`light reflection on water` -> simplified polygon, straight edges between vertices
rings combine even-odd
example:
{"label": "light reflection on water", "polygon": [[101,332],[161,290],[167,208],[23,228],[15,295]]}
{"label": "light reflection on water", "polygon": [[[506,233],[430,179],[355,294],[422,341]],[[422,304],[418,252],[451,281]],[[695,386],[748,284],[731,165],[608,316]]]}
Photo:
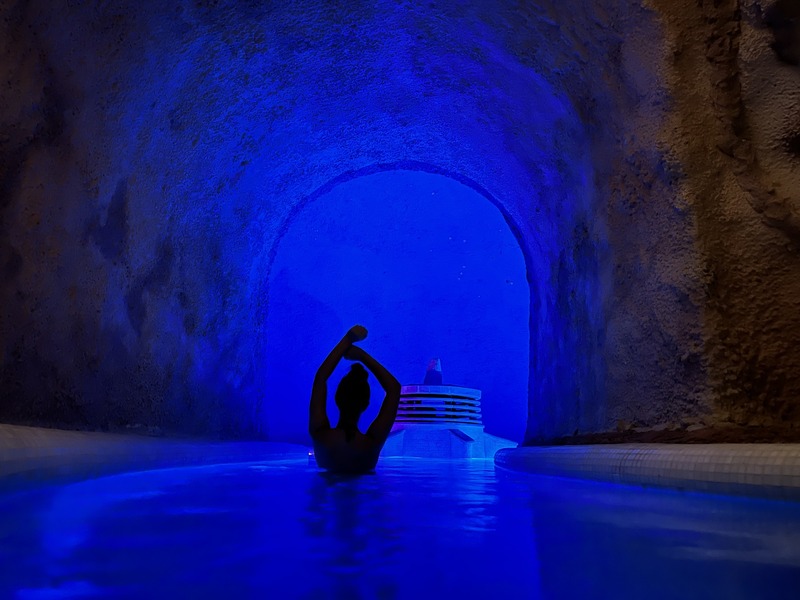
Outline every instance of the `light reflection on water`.
{"label": "light reflection on water", "polygon": [[0,597],[23,598],[145,597],[226,598],[425,598],[439,596],[466,598],[795,598],[800,576],[800,507],[795,504],[656,490],[529,476],[499,471],[486,461],[443,462],[405,459],[383,461],[378,474],[354,478],[324,474],[302,462],[249,463],[131,473],[0,498]]}

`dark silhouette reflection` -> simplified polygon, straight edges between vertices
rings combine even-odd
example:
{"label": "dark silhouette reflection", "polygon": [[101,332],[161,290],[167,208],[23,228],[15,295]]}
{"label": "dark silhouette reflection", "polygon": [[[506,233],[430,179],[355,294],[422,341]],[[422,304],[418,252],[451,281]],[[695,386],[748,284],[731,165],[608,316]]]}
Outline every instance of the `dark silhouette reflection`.
{"label": "dark silhouette reflection", "polygon": [[320,586],[308,598],[331,598],[347,600],[373,599],[393,600],[398,596],[395,582],[396,568],[393,556],[398,548],[387,547],[387,543],[397,532],[392,530],[392,518],[388,511],[387,499],[381,478],[374,474],[361,475],[320,472],[312,478],[306,524],[306,530],[318,557]]}

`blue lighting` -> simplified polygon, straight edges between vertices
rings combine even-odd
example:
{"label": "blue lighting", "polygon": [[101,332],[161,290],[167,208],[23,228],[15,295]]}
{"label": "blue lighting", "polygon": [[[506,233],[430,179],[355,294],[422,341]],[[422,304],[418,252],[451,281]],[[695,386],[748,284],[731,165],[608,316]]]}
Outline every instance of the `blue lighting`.
{"label": "blue lighting", "polygon": [[[430,358],[442,359],[445,383],[477,388],[483,391],[484,424],[490,433],[520,441],[524,433],[527,410],[530,294],[522,250],[499,209],[473,188],[442,174],[408,170],[389,170],[345,181],[304,205],[292,218],[278,243],[270,273],[267,328],[265,416],[272,440],[302,441],[306,439],[308,398],[314,372],[332,345],[353,323],[363,323],[371,332],[364,345],[404,383],[421,383]],[[381,398],[377,382],[371,381],[374,399],[363,420],[367,424],[377,413]],[[337,383],[348,367],[341,365],[333,380]],[[331,400],[328,413],[335,419],[337,409]]]}
{"label": "blue lighting", "polygon": [[543,599],[630,598],[789,598],[796,586],[800,556],[796,540],[800,530],[800,511],[797,504],[658,490],[496,471],[489,461],[387,460],[375,475],[352,478],[320,474],[300,456],[295,459],[134,472],[0,496],[0,598],[260,598],[264,597],[301,598],[518,598]]}

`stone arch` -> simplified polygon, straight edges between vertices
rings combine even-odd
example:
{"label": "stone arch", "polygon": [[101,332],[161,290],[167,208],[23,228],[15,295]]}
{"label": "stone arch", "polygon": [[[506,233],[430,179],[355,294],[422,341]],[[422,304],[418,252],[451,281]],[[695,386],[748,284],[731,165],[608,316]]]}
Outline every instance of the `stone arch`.
{"label": "stone arch", "polygon": [[[262,416],[267,422],[270,439],[296,439],[304,429],[307,407],[307,386],[319,361],[335,339],[320,340],[319,347],[313,349],[319,356],[308,356],[292,347],[285,324],[295,322],[297,315],[285,302],[306,305],[308,313],[318,315],[308,319],[321,318],[321,323],[310,323],[304,319],[301,327],[308,326],[318,330],[326,328],[329,322],[337,318],[336,313],[313,298],[314,294],[302,293],[299,288],[308,287],[309,283],[288,282],[287,271],[309,271],[314,267],[292,265],[290,270],[286,259],[280,259],[279,254],[287,252],[287,244],[297,251],[302,252],[296,228],[312,228],[320,223],[309,216],[309,211],[317,210],[317,219],[326,219],[321,207],[314,209],[314,202],[323,201],[328,210],[334,209],[329,200],[321,200],[340,189],[345,188],[358,190],[359,185],[364,186],[373,178],[383,176],[385,181],[391,177],[393,181],[408,182],[418,192],[428,184],[434,187],[438,184],[444,186],[444,193],[462,193],[456,199],[477,210],[475,203],[479,201],[487,206],[481,217],[469,215],[464,219],[465,223],[455,224],[454,231],[469,231],[469,218],[482,218],[487,227],[496,227],[502,223],[503,232],[484,232],[480,242],[500,253],[512,252],[510,245],[515,249],[517,256],[510,256],[511,263],[506,267],[509,273],[515,273],[514,280],[506,280],[509,290],[506,294],[502,288],[502,282],[497,279],[501,273],[493,273],[498,277],[483,279],[475,273],[465,276],[466,282],[461,281],[461,277],[450,280],[453,285],[463,284],[462,295],[459,317],[468,319],[476,314],[477,305],[465,306],[464,301],[469,295],[469,286],[476,281],[483,281],[487,289],[483,290],[488,294],[505,295],[503,299],[485,298],[480,302],[480,307],[497,306],[499,302],[505,302],[508,309],[503,315],[503,323],[498,321],[494,328],[484,323],[476,323],[476,335],[482,336],[483,342],[493,355],[484,359],[487,372],[481,373],[479,365],[476,373],[465,373],[464,357],[452,355],[459,349],[446,341],[425,339],[427,347],[449,347],[449,357],[455,361],[448,363],[448,356],[444,356],[445,380],[450,374],[460,380],[450,382],[481,386],[485,388],[484,405],[485,422],[488,431],[522,441],[528,409],[527,399],[531,367],[530,362],[533,320],[531,316],[537,305],[537,294],[533,293],[532,260],[530,253],[530,243],[526,244],[521,231],[502,202],[482,186],[468,177],[428,163],[413,161],[400,161],[396,162],[376,164],[343,173],[322,185],[295,205],[281,224],[274,242],[269,252],[263,290],[259,328],[267,336],[259,354],[266,360],[265,390],[266,402]],[[414,350],[410,349],[402,356],[395,352],[394,365],[401,363],[399,376],[404,383],[417,382],[421,379],[425,364],[422,360],[424,353],[416,358],[419,367],[417,380],[409,379],[417,375],[404,359],[406,354],[414,354]],[[460,257],[468,256],[473,262],[467,270],[481,269],[480,260],[468,250],[455,249]],[[307,335],[299,335],[304,347],[309,348],[316,345],[316,339]],[[443,300],[443,306],[434,307],[430,310],[441,317],[448,305],[448,300]],[[383,358],[387,355],[388,340],[384,339],[375,350],[379,355],[383,349]],[[299,409],[279,404],[283,402],[294,402],[296,394],[303,397],[295,399],[303,405]],[[292,396],[292,400],[286,400],[276,388],[286,389],[286,394]],[[441,242],[421,240],[432,247],[441,247]],[[524,331],[512,331],[513,326],[519,328],[524,318]],[[431,328],[440,332],[451,331],[451,327]],[[464,328],[456,325],[452,328],[464,334]],[[403,333],[401,326],[394,334],[401,337]],[[514,284],[524,287],[524,294],[519,288],[512,290]],[[391,330],[393,326],[385,322],[380,325]],[[411,203],[418,208],[423,205],[418,200]],[[510,392],[512,397],[499,398],[506,392]],[[428,281],[427,285],[435,287],[437,282]],[[374,402],[372,411],[377,411],[378,402]],[[473,358],[478,355],[473,350],[471,354],[464,352]],[[502,372],[504,362],[508,367],[508,372]],[[420,256],[424,249],[417,249],[416,256]],[[391,287],[397,282],[383,281]],[[433,257],[441,262],[448,263],[441,257]],[[495,215],[496,220],[490,224],[492,218],[489,212]],[[338,202],[347,202],[346,198],[339,198]],[[346,326],[343,322],[338,324],[339,329]],[[332,328],[329,336],[337,335]],[[335,412],[335,407],[331,406],[329,410]],[[448,203],[447,209],[455,208]],[[464,244],[473,241],[464,239]],[[391,291],[386,291],[390,296],[394,296]],[[391,361],[393,352],[388,352]],[[327,297],[333,297],[333,290]],[[287,430],[282,424],[289,424]],[[367,418],[372,418],[368,410]],[[319,265],[319,256],[315,259]],[[452,191],[446,186],[453,186]],[[509,353],[504,356],[503,351]]]}

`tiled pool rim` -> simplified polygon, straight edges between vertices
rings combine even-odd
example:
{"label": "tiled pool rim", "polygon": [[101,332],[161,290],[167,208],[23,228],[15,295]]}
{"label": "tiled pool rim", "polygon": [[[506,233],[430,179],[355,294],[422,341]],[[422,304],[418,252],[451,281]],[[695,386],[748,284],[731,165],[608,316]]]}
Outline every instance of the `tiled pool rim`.
{"label": "tiled pool rim", "polygon": [[204,440],[161,438],[144,436],[60,430],[0,424],[0,493],[45,485],[58,484],[124,472],[198,465],[273,460],[308,460],[308,447],[300,445],[268,442],[217,442]]}
{"label": "tiled pool rim", "polygon": [[[743,495],[800,501],[800,444],[620,444],[552,447],[526,447],[501,450],[495,457],[495,463],[501,468],[543,475],[596,480],[635,485],[670,487],[690,491]],[[300,445],[262,442],[214,442],[157,438],[143,436],[67,431],[0,424],[0,492],[44,484],[52,484],[128,471],[206,464],[266,460],[308,460],[308,447]]]}
{"label": "tiled pool rim", "polygon": [[710,493],[744,495],[796,501],[800,500],[800,444],[616,444],[606,445],[527,447],[500,450],[495,457],[495,463],[501,468],[543,475],[588,479],[632,485],[655,486]]}

